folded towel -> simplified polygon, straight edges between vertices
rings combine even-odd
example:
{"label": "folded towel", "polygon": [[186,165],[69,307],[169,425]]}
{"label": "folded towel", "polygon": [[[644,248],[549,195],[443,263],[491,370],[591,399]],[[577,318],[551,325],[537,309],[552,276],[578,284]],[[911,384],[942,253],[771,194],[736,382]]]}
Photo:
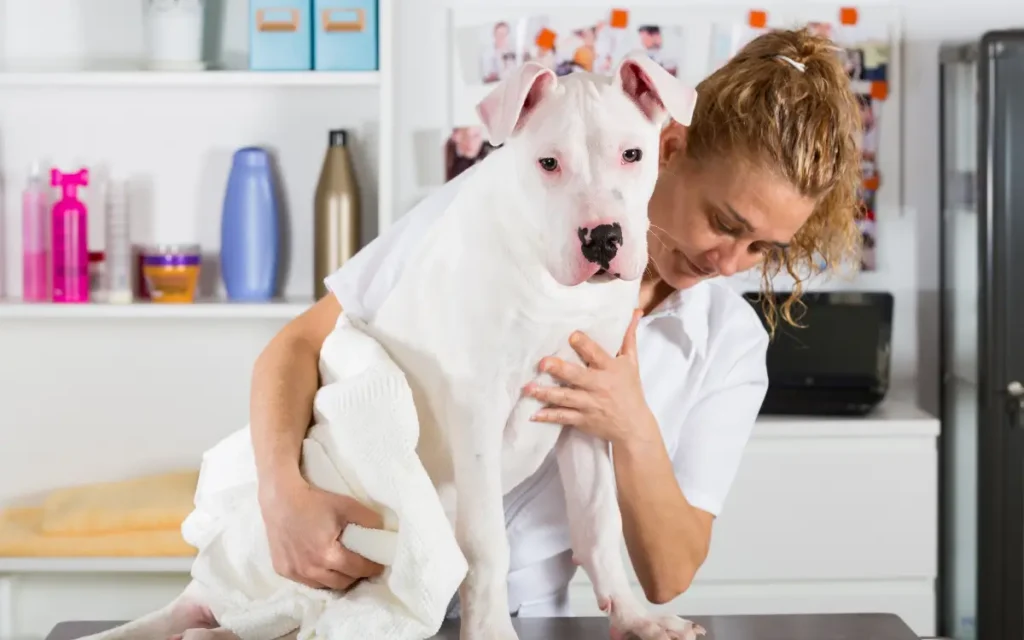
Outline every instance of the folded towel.
{"label": "folded towel", "polygon": [[117,482],[99,483],[59,489],[50,493],[44,501],[41,531],[47,535],[68,536],[105,534],[132,531],[163,530],[177,530],[193,508],[193,497],[197,488],[198,470],[185,470],[145,476]]}
{"label": "folded towel", "polygon": [[403,374],[379,344],[357,328],[343,315],[322,348],[320,366],[323,385],[314,398],[314,425],[309,431],[302,447],[302,470],[309,483],[332,492],[351,496],[383,515],[383,531],[347,526],[340,540],[346,547],[385,566],[382,576],[362,582],[345,594],[308,588],[279,576],[272,567],[264,524],[257,504],[255,467],[248,428],[237,431],[204,454],[195,500],[195,509],[182,524],[183,537],[200,549],[191,576],[213,595],[211,609],[221,625],[247,640],[269,640],[299,629],[298,639],[418,640],[432,637],[440,627],[449,604],[468,568],[435,490],[415,451],[420,431],[411,391]]}
{"label": "folded towel", "polygon": [[0,556],[5,557],[166,557],[171,556],[188,557],[196,555],[196,549],[184,540],[180,527],[163,530],[132,531],[86,536],[60,536],[47,534],[42,531],[45,511],[41,508],[13,508],[0,513]]}

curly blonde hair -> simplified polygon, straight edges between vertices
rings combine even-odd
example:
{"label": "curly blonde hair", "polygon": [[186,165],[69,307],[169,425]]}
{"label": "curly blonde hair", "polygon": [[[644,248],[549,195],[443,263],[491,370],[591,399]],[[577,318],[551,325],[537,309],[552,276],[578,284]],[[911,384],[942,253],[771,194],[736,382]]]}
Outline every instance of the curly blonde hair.
{"label": "curly blonde hair", "polygon": [[804,29],[770,31],[749,42],[741,51],[697,86],[698,95],[687,137],[686,157],[703,163],[723,158],[750,163],[773,172],[817,202],[812,214],[792,240],[787,250],[769,253],[762,264],[762,305],[772,334],[777,327],[777,313],[770,280],[783,269],[795,279],[794,289],[781,306],[781,316],[794,326],[793,306],[799,303],[804,280],[822,271],[836,269],[859,256],[861,237],[855,222],[862,215],[859,193],[862,178],[860,145],[862,128],[860,108],[833,42]]}

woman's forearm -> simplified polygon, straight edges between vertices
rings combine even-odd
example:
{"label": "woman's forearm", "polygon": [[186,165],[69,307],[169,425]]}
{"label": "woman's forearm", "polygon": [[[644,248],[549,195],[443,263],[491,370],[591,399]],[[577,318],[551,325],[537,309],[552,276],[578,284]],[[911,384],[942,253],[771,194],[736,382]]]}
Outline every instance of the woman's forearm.
{"label": "woman's forearm", "polygon": [[660,440],[645,442],[613,444],[613,457],[625,540],[634,569],[648,599],[656,604],[667,603],[688,589],[697,571],[706,558],[710,532],[705,517],[687,501],[678,484],[668,455]]}
{"label": "woman's forearm", "polygon": [[301,446],[312,417],[313,399],[318,387],[318,353],[304,340],[290,334],[277,335],[258,358],[254,367],[251,386],[250,413],[250,428],[261,495],[292,482],[301,481],[300,464]]}
{"label": "woman's forearm", "polygon": [[296,484],[301,486],[300,455],[305,434],[311,422],[314,398],[319,386],[319,357],[324,341],[335,326],[342,310],[334,295],[327,295],[278,333],[258,357],[253,370],[250,398],[250,424],[261,502]]}

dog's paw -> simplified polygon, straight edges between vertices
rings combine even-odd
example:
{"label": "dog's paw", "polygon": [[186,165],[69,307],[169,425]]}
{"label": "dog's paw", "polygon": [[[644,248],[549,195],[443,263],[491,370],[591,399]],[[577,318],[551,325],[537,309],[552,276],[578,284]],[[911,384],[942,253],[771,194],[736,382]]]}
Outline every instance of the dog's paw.
{"label": "dog's paw", "polygon": [[675,616],[653,616],[646,613],[640,608],[632,606],[627,602],[612,597],[599,603],[610,617],[611,633],[612,640],[696,640],[707,633],[704,628],[688,620]]}
{"label": "dog's paw", "polygon": [[512,625],[510,617],[506,614],[505,616],[494,616],[488,619],[463,618],[460,627],[460,640],[519,640],[516,632]]}

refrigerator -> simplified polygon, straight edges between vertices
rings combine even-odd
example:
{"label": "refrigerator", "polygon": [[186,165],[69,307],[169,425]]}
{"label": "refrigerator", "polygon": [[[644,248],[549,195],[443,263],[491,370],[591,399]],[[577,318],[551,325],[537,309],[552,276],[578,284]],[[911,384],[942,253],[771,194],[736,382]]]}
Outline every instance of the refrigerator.
{"label": "refrigerator", "polygon": [[940,228],[941,388],[939,581],[937,586],[939,635],[961,640],[1024,640],[1024,29],[986,33],[974,43],[943,46],[940,52],[939,163]]}

